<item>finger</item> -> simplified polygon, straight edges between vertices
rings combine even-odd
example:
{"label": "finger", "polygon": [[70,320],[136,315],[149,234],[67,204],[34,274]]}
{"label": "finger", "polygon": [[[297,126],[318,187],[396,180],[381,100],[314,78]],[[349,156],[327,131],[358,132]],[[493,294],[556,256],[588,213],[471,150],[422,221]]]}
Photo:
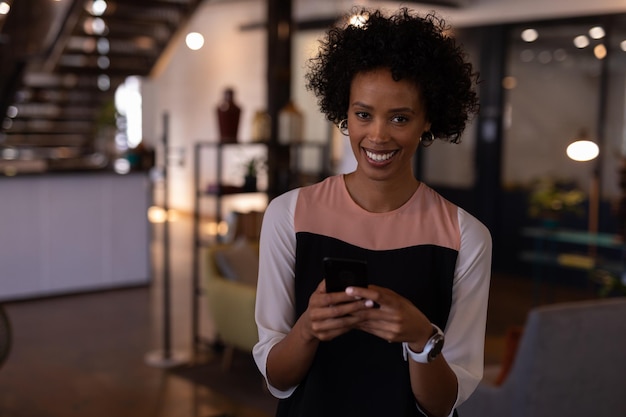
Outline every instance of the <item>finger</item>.
{"label": "finger", "polygon": [[343,317],[349,315],[353,315],[361,310],[369,308],[365,306],[365,300],[351,300],[347,302],[341,302],[331,303],[315,307],[310,309],[311,319],[319,321]]}
{"label": "finger", "polygon": [[346,315],[320,320],[312,320],[311,324],[312,328],[315,332],[325,332],[344,329],[351,329],[355,327],[359,321],[359,318],[351,315]]}
{"label": "finger", "polygon": [[349,301],[354,301],[354,298],[346,295],[345,293],[327,293],[323,291],[316,291],[311,296],[309,300],[309,307],[325,307],[330,305],[339,304]]}
{"label": "finger", "polygon": [[359,320],[358,318],[350,315],[346,315],[341,317],[311,322],[311,328],[315,337],[321,340],[330,340],[355,328]]}
{"label": "finger", "polygon": [[381,291],[377,289],[378,288],[373,286],[365,287],[350,286],[346,288],[346,294],[355,297],[370,299],[377,299],[381,297]]}
{"label": "finger", "polygon": [[385,322],[381,321],[371,320],[364,320],[366,321],[361,321],[355,324],[355,328],[363,331],[391,342],[398,340],[398,333]]}
{"label": "finger", "polygon": [[332,292],[330,293],[323,293],[323,297],[321,298],[326,305],[338,304],[352,302],[353,302],[362,298],[350,295],[346,292]]}
{"label": "finger", "polygon": [[384,302],[385,298],[382,293],[382,292],[374,288],[348,287],[346,290],[346,294],[355,298],[360,299],[364,299],[369,300],[368,307],[375,308],[380,308]]}

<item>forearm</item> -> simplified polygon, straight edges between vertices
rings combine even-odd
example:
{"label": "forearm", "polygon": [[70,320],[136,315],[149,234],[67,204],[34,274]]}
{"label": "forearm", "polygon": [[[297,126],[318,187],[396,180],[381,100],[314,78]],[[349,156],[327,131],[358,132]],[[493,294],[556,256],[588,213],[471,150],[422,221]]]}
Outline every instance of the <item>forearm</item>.
{"label": "forearm", "polygon": [[409,359],[410,374],[412,389],[414,395],[421,409],[426,412],[429,416],[448,416],[452,410],[457,396],[457,380],[456,376],[442,355],[440,355],[430,363],[419,363]]}
{"label": "forearm", "polygon": [[267,359],[266,371],[268,380],[272,386],[280,390],[286,390],[299,384],[308,372],[318,347],[319,340],[309,335],[303,330],[302,317],[295,324],[291,331],[278,343],[272,347]]}

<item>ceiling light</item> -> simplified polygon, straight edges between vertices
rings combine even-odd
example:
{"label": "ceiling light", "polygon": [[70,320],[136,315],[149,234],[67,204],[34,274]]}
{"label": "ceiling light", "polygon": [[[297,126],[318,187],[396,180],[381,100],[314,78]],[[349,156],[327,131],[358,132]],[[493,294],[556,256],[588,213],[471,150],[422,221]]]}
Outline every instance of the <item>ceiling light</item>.
{"label": "ceiling light", "polygon": [[99,35],[104,34],[107,28],[105,23],[103,19],[99,18],[94,18],[92,22],[92,27],[93,33]]}
{"label": "ceiling light", "polygon": [[625,40],[620,43],[620,47],[625,53],[626,51],[626,40]]}
{"label": "ceiling light", "polygon": [[365,14],[358,14],[352,16],[349,21],[349,24],[358,28],[363,27],[369,18],[369,15]]}
{"label": "ceiling light", "polygon": [[567,148],[567,154],[570,159],[581,162],[588,161],[595,159],[599,154],[599,149],[598,145],[594,142],[587,140],[579,140],[570,144]]}
{"label": "ceiling light", "polygon": [[123,158],[119,158],[114,161],[113,167],[114,171],[118,174],[124,175],[129,173],[131,168],[130,163],[127,159]]}
{"label": "ceiling light", "polygon": [[0,15],[7,15],[9,12],[11,7],[8,3],[4,2],[0,2]]}
{"label": "ceiling light", "polygon": [[581,129],[578,135],[578,138],[567,147],[566,152],[568,157],[573,160],[583,162],[595,159],[599,154],[599,148],[597,144],[589,138],[586,129]]}
{"label": "ceiling light", "polygon": [[98,76],[97,84],[98,88],[102,91],[108,91],[110,88],[110,79],[107,75],[103,74]]}
{"label": "ceiling light", "polygon": [[110,49],[110,44],[108,39],[106,38],[99,38],[97,42],[97,49],[99,53],[99,54],[104,55],[108,54]]}
{"label": "ceiling light", "polygon": [[538,39],[538,34],[537,30],[533,29],[525,29],[521,34],[521,38],[526,42],[533,42]]}
{"label": "ceiling light", "polygon": [[103,19],[98,17],[94,18],[88,17],[90,18],[86,18],[83,24],[83,28],[84,32],[90,35],[104,35],[108,29]]}
{"label": "ceiling light", "polygon": [[539,53],[537,57],[539,62],[542,64],[547,64],[551,62],[552,60],[552,55],[550,51],[544,50]]}
{"label": "ceiling light", "polygon": [[12,105],[7,108],[7,114],[6,112],[7,117],[12,118],[18,117],[17,116],[19,112],[17,107]]}
{"label": "ceiling light", "polygon": [[106,56],[99,56],[97,60],[97,64],[100,69],[105,69],[109,68],[110,64],[110,59]]}
{"label": "ceiling light", "polygon": [[573,42],[576,47],[581,49],[587,47],[589,44],[590,43],[588,38],[584,35],[580,35],[576,37],[575,37],[573,41]]}
{"label": "ceiling light", "polygon": [[535,55],[533,51],[529,49],[525,49],[527,50],[522,51],[520,55],[520,59],[524,62],[531,62],[535,57]]}
{"label": "ceiling light", "polygon": [[599,44],[594,47],[594,54],[597,59],[601,60],[605,58],[607,54],[607,50],[604,44]]}
{"label": "ceiling light", "polygon": [[204,36],[197,32],[191,32],[187,34],[186,39],[186,44],[189,49],[193,50],[197,50],[201,49],[204,43]]}
{"label": "ceiling light", "polygon": [[593,39],[601,39],[605,37],[605,33],[604,29],[600,26],[595,26],[590,29],[588,33],[589,33],[589,36]]}
{"label": "ceiling light", "polygon": [[91,14],[95,16],[99,16],[103,15],[107,8],[107,4],[106,1],[102,0],[96,0],[92,3],[91,7],[91,11],[90,9]]}

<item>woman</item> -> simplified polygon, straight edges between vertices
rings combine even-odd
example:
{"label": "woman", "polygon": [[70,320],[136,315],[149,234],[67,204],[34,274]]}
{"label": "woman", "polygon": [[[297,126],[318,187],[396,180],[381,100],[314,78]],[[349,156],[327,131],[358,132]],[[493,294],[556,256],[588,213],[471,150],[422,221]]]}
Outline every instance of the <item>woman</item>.
{"label": "woman", "polygon": [[[447,416],[472,393],[482,376],[484,339],[491,256],[491,239],[488,230],[473,217],[415,179],[411,168],[419,143],[431,143],[435,138],[458,142],[468,119],[479,107],[474,89],[475,75],[454,40],[444,35],[445,23],[433,15],[422,18],[404,9],[388,18],[379,11],[362,10],[356,23],[330,29],[318,55],[310,63],[307,86],[317,94],[322,112],[348,134],[358,167],[347,175],[333,176],[318,184],[288,192],[270,202],[263,221],[256,315],[260,339],[254,350],[255,359],[273,395],[280,398],[277,416]],[[322,262],[326,256],[367,261],[369,286],[327,293]]]}

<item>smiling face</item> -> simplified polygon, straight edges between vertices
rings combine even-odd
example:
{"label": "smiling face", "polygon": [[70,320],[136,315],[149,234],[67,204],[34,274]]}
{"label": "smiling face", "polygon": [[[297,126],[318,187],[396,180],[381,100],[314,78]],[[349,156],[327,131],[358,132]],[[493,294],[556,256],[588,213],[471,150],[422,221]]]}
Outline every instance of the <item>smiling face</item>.
{"label": "smiling face", "polygon": [[417,149],[422,133],[430,128],[430,124],[426,119],[425,110],[418,86],[407,80],[394,81],[390,69],[379,69],[368,72],[358,73],[354,78],[351,85],[348,113],[348,127],[351,145],[358,164],[355,174],[360,180],[391,181],[399,184],[413,178],[412,159]]}

